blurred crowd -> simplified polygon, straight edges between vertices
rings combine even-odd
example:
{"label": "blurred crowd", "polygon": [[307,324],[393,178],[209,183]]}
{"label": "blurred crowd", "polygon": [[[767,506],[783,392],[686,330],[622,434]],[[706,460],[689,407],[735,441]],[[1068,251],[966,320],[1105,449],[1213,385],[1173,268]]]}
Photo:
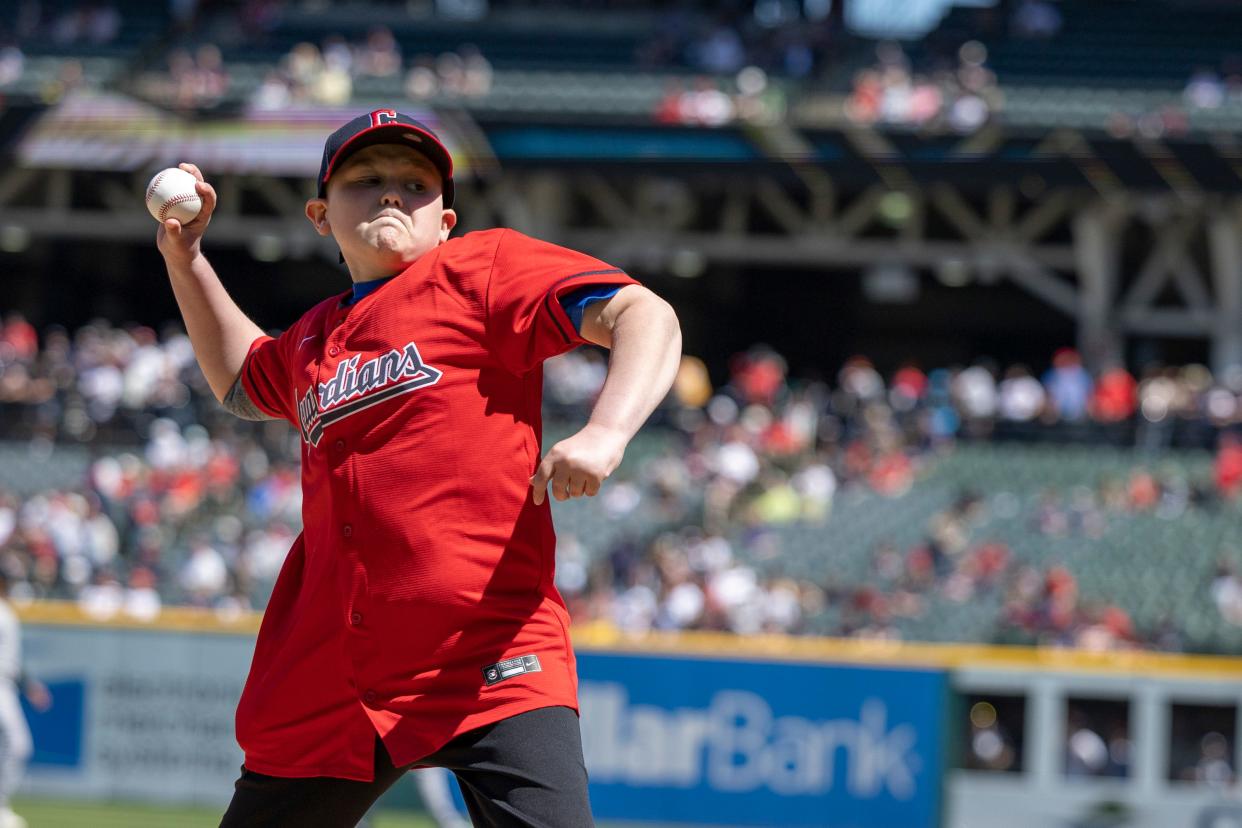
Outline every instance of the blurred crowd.
{"label": "blurred crowd", "polygon": [[687,4],[672,4],[665,10],[651,37],[644,41],[635,57],[640,66],[647,69],[688,68],[715,76],[731,76],[747,67],[755,67],[767,73],[794,80],[813,79],[828,62],[833,44],[844,35],[839,21],[829,18],[827,4],[808,4],[802,10],[795,4],[775,1],[716,8],[710,16]]}
{"label": "blurred crowd", "polygon": [[[650,35],[635,39],[631,68],[665,74],[669,85],[652,112],[657,122],[715,126],[736,122],[779,123],[787,111],[787,94],[815,109],[822,93],[846,92],[844,108],[831,98],[834,119],[841,116],[861,125],[884,124],[972,133],[1003,110],[1006,98],[989,63],[986,42],[1054,40],[1063,31],[1060,5],[1049,0],[1018,0],[951,13],[933,30],[903,47],[893,40],[875,44],[875,57],[855,70],[860,48],[872,48],[848,28],[839,3],[760,0],[723,4],[595,1],[587,4],[505,2],[504,0],[413,0],[392,4],[392,16],[378,15],[366,32],[321,36],[313,25],[282,55],[270,55],[265,44],[279,41],[283,50],[300,14],[311,17],[328,7],[326,3],[295,4],[289,0],[171,0],[151,15],[159,21],[158,47],[139,59],[137,45],[155,37],[130,5],[113,0],[20,0],[11,20],[0,20],[0,91],[13,87],[27,69],[27,44],[38,43],[35,53],[62,52],[62,65],[47,79],[41,69],[38,96],[53,103],[73,89],[105,83],[82,68],[81,56],[127,43],[136,61],[153,60],[145,70],[112,78],[153,102],[187,113],[247,105],[264,111],[304,105],[340,106],[361,96],[467,105],[493,91],[493,57],[457,37],[442,50],[414,53],[402,47],[399,21],[412,18],[467,23],[525,13],[580,14],[582,11],[642,16],[650,24]],[[1242,55],[1226,54],[1187,68],[1181,98],[1163,82],[1152,81],[1151,91],[1162,93],[1153,99],[1119,99],[1113,111],[1104,108],[1098,125],[1117,138],[1160,138],[1188,133],[1199,113],[1242,103]],[[263,55],[263,63],[229,66],[249,53]],[[543,68],[541,55],[529,56],[532,68]]]}
{"label": "blurred crowd", "polygon": [[970,40],[961,45],[952,59],[929,57],[925,66],[915,69],[902,46],[894,41],[881,42],[876,48],[876,59],[873,65],[856,73],[845,111],[850,120],[862,124],[882,123],[915,127],[944,127],[962,133],[973,132],[985,124],[992,115],[1003,107],[1003,97],[994,72],[987,67],[987,49],[980,41]]}
{"label": "blurred crowd", "polygon": [[[360,40],[352,41],[340,35],[331,35],[318,44],[306,41],[297,43],[280,58],[254,87],[244,90],[250,107],[261,110],[276,110],[299,105],[341,106],[352,101],[357,85],[372,79],[400,79],[406,98],[413,101],[477,98],[491,92],[492,66],[477,48],[467,45],[435,55],[423,54],[406,57],[389,27],[376,25]],[[176,48],[168,53],[166,71],[146,74],[141,84],[144,95],[181,110],[206,110],[225,101],[232,88],[230,72],[219,45],[205,42],[194,49]]]}
{"label": "blurred crowd", "polygon": [[295,45],[265,77],[251,95],[250,103],[257,109],[278,109],[297,104],[344,105],[352,99],[355,85],[360,79],[381,78],[401,78],[406,97],[413,101],[478,98],[489,94],[492,83],[492,65],[475,46],[468,45],[436,55],[420,54],[405,60],[396,39],[388,28],[380,26],[371,30],[364,40],[354,44],[339,36],[328,37],[320,46],[305,41]]}
{"label": "blurred crowd", "polygon": [[[1132,721],[1135,712],[1128,700],[1070,697],[1065,699],[1061,772],[1069,778],[1128,778],[1134,773],[1135,763]],[[1183,702],[1170,705],[1169,752],[1165,773],[1167,780],[1210,787],[1227,797],[1237,778],[1233,760],[1237,717],[1234,707],[1209,703]],[[964,736],[962,766],[968,769],[1016,773],[1024,771],[1023,745],[1028,731],[1027,700],[1021,695],[971,696]]]}
{"label": "blurred crowd", "polygon": [[[1006,543],[987,533],[987,512],[1003,505],[969,490],[928,520],[923,540],[905,548],[883,541],[873,549],[833,551],[835,529],[829,522],[836,499],[851,489],[898,500],[958,441],[1010,438],[1108,440],[1121,437],[1163,447],[1177,422],[1201,427],[1217,445],[1213,475],[1200,480],[1136,464],[1127,476],[1102,478],[1068,492],[1050,490],[1034,505],[1002,504],[1024,522],[1030,535],[1054,541],[1072,535],[1100,540],[1112,519],[1148,514],[1169,520],[1236,500],[1242,484],[1242,448],[1229,429],[1239,423],[1239,377],[1218,383],[1204,367],[1150,368],[1138,379],[1117,366],[1093,376],[1072,349],[1058,351],[1040,378],[1020,364],[1001,371],[986,363],[926,372],[907,364],[886,378],[863,356],[846,361],[833,384],[791,382],[780,354],[760,347],[734,358],[727,383],[713,389],[701,364],[685,360],[665,422],[679,435],[672,447],[645,461],[634,479],[612,481],[587,525],[561,524],[558,581],[578,622],[602,622],[627,631],[694,629],[901,638],[937,604],[964,607],[983,597],[999,605],[991,629],[971,631],[994,640],[1027,641],[1101,649],[1144,647],[1179,650],[1185,643],[1171,617],[1139,629],[1126,606],[1081,592],[1072,564],[1034,565],[1020,561]],[[578,351],[550,363],[547,378],[552,406],[589,401],[603,379],[604,365],[592,351]],[[1222,620],[1242,623],[1242,580],[1224,568],[1211,586]],[[834,577],[832,554],[870,555],[869,570],[861,581]],[[822,577],[793,577],[787,559],[821,556]],[[591,535],[602,525],[649,525],[644,534]]]}
{"label": "blurred crowd", "polygon": [[1060,32],[1063,25],[1063,17],[1056,5],[1048,0],[1021,0],[1013,7],[1009,22],[1010,33],[1016,38],[1032,40],[1039,40],[1054,37]]}
{"label": "blurred crowd", "polygon": [[[297,436],[282,425],[243,423],[220,411],[198,368],[188,339],[182,331],[90,324],[70,334],[56,327],[40,335],[21,315],[10,313],[0,329],[0,423],[9,442],[0,483],[0,565],[12,580],[15,599],[56,598],[75,600],[97,618],[122,613],[144,620],[155,616],[164,602],[211,607],[228,614],[261,607],[302,520]],[[48,474],[66,443],[91,447],[78,478],[30,486]]]}
{"label": "blurred crowd", "polygon": [[[772,121],[784,116],[783,92],[768,79],[772,73],[795,79],[809,77],[816,67],[816,52],[811,43],[826,38],[827,26],[811,24],[777,3],[773,12],[760,3],[753,13],[704,18],[702,10],[683,5],[664,13],[655,37],[643,41],[634,57],[637,69],[693,69],[700,73],[684,81],[677,70],[670,75],[669,89],[653,113],[659,122],[715,126],[736,120]],[[375,79],[399,80],[405,98],[412,101],[470,101],[491,93],[494,67],[484,53],[472,43],[433,54],[407,54],[389,26],[377,25],[354,41],[336,33],[317,43],[303,40],[292,47],[246,95],[249,105],[265,111],[300,105],[343,105],[352,100],[360,85]],[[145,95],[184,110],[210,109],[223,101],[230,89],[229,72],[216,43],[206,43],[191,51],[179,47],[169,52],[166,72],[149,73],[142,85]],[[269,32],[280,26],[282,3],[252,2],[245,5],[230,30],[219,33],[222,41],[234,43]],[[459,10],[438,9],[441,16],[460,17]]]}
{"label": "blurred crowd", "polygon": [[46,442],[107,443],[132,443],[135,434],[144,433],[150,421],[164,415],[183,427],[211,420],[213,400],[197,366],[189,339],[181,329],[167,328],[162,335],[144,326],[115,327],[104,323],[86,325],[71,334],[56,326],[41,335],[19,313],[8,313],[0,325],[0,409],[4,414],[2,430],[10,437],[33,438]]}
{"label": "blurred crowd", "polygon": [[296,461],[272,461],[271,452],[249,437],[211,434],[199,425],[183,430],[167,419],[153,421],[148,443],[140,449],[101,456],[90,463],[82,485],[48,490],[20,497],[0,486],[0,565],[14,582],[12,594],[16,600],[51,598],[74,600],[92,617],[107,618],[122,614],[140,620],[154,620],[165,602],[210,607],[227,616],[262,607],[301,522],[300,478]]}
{"label": "blurred crowd", "polygon": [[[136,75],[135,90],[148,99],[182,112],[199,112],[242,103],[264,111],[302,105],[342,105],[374,88],[375,79],[400,82],[381,85],[387,98],[398,87],[410,101],[467,101],[490,94],[493,78],[492,62],[477,46],[466,44],[429,54],[410,54],[390,27],[377,22],[361,36],[332,35],[296,43],[257,77],[251,67],[230,66],[230,56],[283,36],[291,4],[282,0],[248,0],[235,4],[186,2],[166,15],[171,45],[154,66]],[[612,3],[593,4],[616,12],[637,11],[655,15],[651,36],[637,41],[633,58],[635,70],[668,71],[668,89],[652,113],[658,122],[715,126],[735,121],[774,122],[785,116],[785,85],[790,82],[821,86],[850,36],[832,4],[768,1],[733,5]],[[876,67],[859,73],[848,113],[860,122],[924,123],[942,119],[963,130],[973,129],[1000,103],[993,75],[983,65],[986,56],[977,42],[963,47],[957,67],[937,63],[914,73],[899,46],[884,44]],[[24,58],[20,44],[39,38],[57,47],[115,42],[124,22],[117,5],[101,0],[88,0],[63,7],[26,0],[16,29],[6,37],[0,28],[0,89],[22,76]],[[471,20],[521,7],[518,3],[429,2],[414,12],[427,18]],[[51,101],[84,82],[79,64],[76,78],[73,71],[44,96]],[[557,4],[535,4],[553,12]],[[176,36],[193,30],[196,37]]]}
{"label": "blurred crowd", "polygon": [[786,106],[785,95],[780,87],[770,82],[765,71],[755,66],[748,66],[738,71],[731,87],[712,76],[699,76],[687,81],[678,77],[668,80],[664,95],[657,104],[653,114],[656,122],[664,124],[684,124],[704,126],[720,126],[737,121],[752,123],[774,123],[784,118]]}
{"label": "blurred crowd", "polygon": [[[69,54],[77,53],[84,55],[110,47],[118,41],[124,21],[122,13],[116,4],[105,0],[71,0],[61,3],[38,0],[20,0],[11,6],[13,14],[0,16],[0,105],[4,105],[2,94],[23,79],[29,64],[26,49],[32,44]],[[87,77],[80,56],[63,58],[51,77],[42,78],[35,92],[45,102],[53,104],[69,92],[99,80]]]}
{"label": "blurred crowd", "polygon": [[1184,102],[1192,109],[1216,109],[1226,105],[1242,105],[1242,55],[1235,54],[1227,57],[1216,67],[1202,66],[1195,70],[1188,80],[1183,93]]}
{"label": "blurred crowd", "polygon": [[[1022,517],[1035,537],[1098,536],[1112,517],[1148,513],[1170,519],[1235,500],[1242,491],[1242,446],[1233,429],[1242,422],[1242,374],[1215,378],[1204,366],[1151,367],[1136,378],[1116,365],[1093,375],[1073,349],[1058,350],[1040,375],[1019,364],[1002,370],[987,362],[928,370],[907,363],[886,376],[864,356],[847,359],[832,382],[792,379],[779,352],[759,345],[734,357],[719,385],[701,360],[685,357],[672,393],[644,438],[659,444],[591,501],[559,505],[558,583],[579,623],[606,623],[627,631],[694,629],[897,637],[934,604],[964,605],[988,595],[1002,608],[988,637],[1103,648],[1141,646],[1177,649],[1183,645],[1175,626],[1137,629],[1125,607],[1082,595],[1072,566],[1022,564],[1004,543],[978,529],[994,501],[966,490],[931,518],[922,541],[905,548],[887,542],[848,553],[869,557],[863,580],[837,581],[826,558],[822,578],[793,577],[783,563],[790,536],[780,530],[801,527],[802,555],[829,555],[829,520],[843,492],[897,501],[962,440],[1108,439],[1160,448],[1185,431],[1215,448],[1213,477],[1193,481],[1135,466],[1127,478],[1105,479],[1070,492],[1050,491]],[[55,327],[41,333],[19,314],[9,313],[0,328],[0,425],[10,474],[0,480],[0,563],[14,582],[14,596],[73,598],[94,613],[151,614],[166,600],[233,612],[261,606],[300,523],[299,438],[281,422],[247,423],[225,414],[209,393],[184,332],[94,323],[70,333]],[[605,357],[595,349],[580,349],[547,362],[545,378],[549,430],[581,423],[605,379]],[[1242,579],[1224,559],[1209,590],[1222,620],[1242,625]],[[91,454],[75,479],[34,485],[74,445]]]}
{"label": "blurred crowd", "polygon": [[60,3],[37,0],[18,0],[13,6],[14,15],[1,23],[16,42],[45,41],[60,47],[81,46],[98,46],[113,43],[121,32],[124,20],[121,11],[116,4],[107,0],[76,0]]}

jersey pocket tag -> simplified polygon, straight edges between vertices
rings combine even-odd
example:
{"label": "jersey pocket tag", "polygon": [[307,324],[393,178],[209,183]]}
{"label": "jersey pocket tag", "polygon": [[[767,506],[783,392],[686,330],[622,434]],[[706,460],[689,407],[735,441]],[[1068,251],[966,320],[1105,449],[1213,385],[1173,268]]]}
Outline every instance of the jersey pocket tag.
{"label": "jersey pocket tag", "polygon": [[541,672],[541,666],[537,655],[532,654],[512,658],[481,668],[487,686],[491,686],[506,679],[519,675],[530,673]]}

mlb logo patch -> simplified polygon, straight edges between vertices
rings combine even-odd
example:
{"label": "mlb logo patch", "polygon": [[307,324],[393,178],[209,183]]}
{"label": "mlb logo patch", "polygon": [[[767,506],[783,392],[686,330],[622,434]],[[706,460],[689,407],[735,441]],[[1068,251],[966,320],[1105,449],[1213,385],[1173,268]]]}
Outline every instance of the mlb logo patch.
{"label": "mlb logo patch", "polygon": [[491,686],[503,680],[527,673],[541,672],[541,666],[537,655],[532,654],[513,658],[487,666],[482,669],[486,685]]}

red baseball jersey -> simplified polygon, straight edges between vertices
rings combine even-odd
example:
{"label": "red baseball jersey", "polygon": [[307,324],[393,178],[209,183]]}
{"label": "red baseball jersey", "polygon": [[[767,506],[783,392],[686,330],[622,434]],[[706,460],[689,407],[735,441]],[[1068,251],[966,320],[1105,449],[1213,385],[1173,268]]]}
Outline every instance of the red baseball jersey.
{"label": "red baseball jersey", "polygon": [[555,541],[549,504],[534,505],[529,481],[541,457],[542,360],[583,343],[557,298],[585,284],[631,284],[635,280],[600,260],[507,230],[491,230],[450,240],[350,307],[337,295],[315,306],[279,338],[261,337],[252,344],[241,373],[244,390],[261,410],[294,423],[302,436],[303,531],[288,554],[266,611],[237,715],[237,735],[248,769],[277,777],[328,776],[370,781],[377,732],[397,766],[416,761],[463,732],[533,709],[559,704],[576,709],[577,682],[565,606],[553,584]]}

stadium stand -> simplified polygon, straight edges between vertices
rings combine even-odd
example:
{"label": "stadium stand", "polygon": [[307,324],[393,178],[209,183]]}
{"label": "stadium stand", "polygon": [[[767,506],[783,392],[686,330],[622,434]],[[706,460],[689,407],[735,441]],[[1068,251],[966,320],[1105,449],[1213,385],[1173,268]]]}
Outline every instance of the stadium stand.
{"label": "stadium stand", "polygon": [[173,23],[167,7],[128,0],[117,2],[85,2],[67,0],[60,2],[14,3],[13,15],[0,22],[0,89],[5,95],[55,101],[74,88],[98,89],[121,83],[127,71],[147,50],[158,47]]}
{"label": "stadium stand", "polygon": [[[352,108],[408,104],[461,140],[462,226],[498,222],[591,251],[644,279],[680,309],[690,351],[676,387],[597,498],[555,503],[558,583],[584,641],[637,648],[745,647],[751,661],[818,651],[836,670],[843,654],[884,655],[883,670],[902,669],[909,653],[935,653],[941,667],[976,649],[987,657],[950,672],[960,765],[973,774],[1011,773],[1033,800],[1099,795],[1103,815],[1056,823],[1107,825],[1126,788],[1060,789],[1053,782],[1094,778],[1164,796],[1167,776],[1180,819],[1192,784],[1213,797],[1237,778],[1237,663],[1163,655],[1242,652],[1242,340],[1233,340],[1242,174],[1234,134],[1242,129],[1242,9],[1235,3],[1164,0],[1011,0],[949,11],[929,32],[898,42],[847,29],[839,3],[801,3],[626,0],[428,0],[334,3],[323,0],[23,0],[14,19],[0,19],[0,144],[16,157],[0,179],[0,260],[14,267],[0,332],[0,566],[22,611],[136,634],[203,622],[206,610],[249,630],[301,526],[300,439],[285,423],[246,423],[224,413],[209,392],[175,315],[140,207],[118,220],[149,175],[135,132],[160,133],[177,152],[201,152],[197,133],[218,140],[208,175],[229,197],[211,252],[256,320],[283,320],[340,274],[298,237],[304,175],[263,165],[298,140],[318,161],[318,128]],[[604,379],[604,352],[583,348],[546,364],[545,445],[581,424]],[[959,775],[947,789],[945,815],[981,801],[981,826],[1029,808]],[[895,641],[1028,647],[888,647]],[[757,344],[766,325],[779,349]]]}
{"label": "stadium stand", "polygon": [[997,20],[986,11],[956,7],[923,42],[933,44],[970,36],[979,37],[989,49],[995,71],[1020,84],[1084,85],[1094,87],[1181,90],[1192,73],[1201,68],[1221,69],[1222,57],[1236,52],[1236,40],[1230,34],[1242,26],[1242,13],[1234,4],[1202,5],[1190,13],[1166,2],[1135,2],[1063,3],[1055,7],[1061,23],[1045,33],[1024,32],[1020,24],[1020,3],[1009,21]]}
{"label": "stadium stand", "polygon": [[[901,364],[889,353],[843,359],[839,344],[807,346],[819,376],[790,374],[782,354],[760,345],[728,359],[734,340],[703,362],[687,358],[677,388],[597,498],[553,504],[559,535],[557,583],[582,631],[623,638],[652,631],[826,636],[872,642],[970,643],[1229,654],[1242,649],[1242,547],[1237,545],[1242,487],[1242,375],[1177,360],[1092,365],[1068,348],[1033,359],[979,346],[960,364]],[[721,20],[696,3],[675,18],[655,3],[610,3],[578,13],[561,4],[494,4],[485,19],[409,18],[407,5],[203,4],[192,21],[136,4],[39,4],[41,14],[0,51],[0,87],[8,98],[53,103],[75,88],[136,96],[194,122],[243,111],[352,106],[390,100],[469,111],[503,166],[670,157],[759,165],[771,146],[760,126],[803,128],[822,159],[859,169],[857,129],[918,163],[946,157],[961,138],[1002,126],[997,155],[1028,165],[1044,137],[1065,126],[1112,138],[1190,135],[1242,124],[1242,98],[1227,54],[1236,11],[1215,11],[1207,23],[1154,4],[1150,19],[1118,3],[1060,3],[1057,18],[1039,19],[1035,0],[1012,5],[1012,19],[990,10],[954,10],[926,38],[898,45],[796,20],[758,27],[754,13]],[[14,312],[0,326],[0,563],[19,603],[62,598],[99,620],[150,622],[177,605],[206,608],[229,620],[263,608],[301,521],[298,437],[285,423],[248,424],[226,415],[211,397],[180,329],[115,324],[131,306],[122,300],[107,321],[38,330]],[[604,375],[602,354],[582,349],[547,365],[546,444],[566,435],[584,418]],[[1214,720],[1187,733],[1169,762],[1170,776],[1197,780],[1220,747],[1204,734],[1234,731]],[[1016,772],[1024,761],[1020,744],[973,758],[978,768]],[[1140,72],[1125,73],[1112,37],[1148,60]],[[1067,775],[1126,775],[1128,765],[1100,771],[1070,756]],[[953,336],[952,310],[928,311],[928,326]],[[98,34],[70,25],[81,13],[102,13]],[[1121,715],[1097,710],[1095,732],[1110,733]],[[726,301],[706,291],[681,295],[680,302]],[[1127,252],[1122,287],[1142,263]],[[579,39],[583,13],[599,24]],[[1192,251],[1207,274],[1206,242]],[[1209,166],[1199,181],[1227,181]],[[1044,191],[1023,196],[1032,212]]]}
{"label": "stadium stand", "polygon": [[[669,121],[675,99],[688,95],[685,122],[713,124],[736,119],[764,121],[784,111],[787,98],[794,123],[815,126],[879,120],[892,126],[941,126],[968,133],[993,118],[1016,128],[1065,127],[1150,136],[1233,129],[1242,123],[1242,68],[1227,35],[1242,25],[1238,10],[1225,6],[1182,14],[1165,3],[1092,3],[1048,4],[1030,0],[1012,6],[1008,18],[996,8],[953,8],[927,37],[900,46],[854,35],[833,18],[817,20],[759,10],[722,13],[708,4],[610,4],[586,11],[571,4],[463,6],[458,14],[413,13],[401,4],[342,5],[258,2],[151,9],[139,3],[34,3],[0,39],[0,91],[20,97],[55,101],[72,89],[121,89],[185,113],[204,115],[246,108],[275,109],[297,104],[410,99],[465,107],[480,113],[563,113]],[[1053,7],[1051,23],[1029,10]],[[866,114],[870,98],[883,117]],[[724,112],[700,118],[699,108]]]}
{"label": "stadium stand", "polygon": [[[847,361],[834,385],[790,381],[780,355],[757,347],[733,360],[729,381],[713,392],[693,359],[658,425],[636,439],[622,469],[599,498],[555,505],[561,539],[560,585],[577,619],[628,629],[716,629],[942,641],[1047,642],[1102,648],[1138,646],[1213,652],[1242,646],[1242,550],[1230,544],[1239,519],[1235,497],[1242,482],[1242,453],[1231,434],[1242,410],[1238,391],[1199,367],[1151,369],[1141,382],[1123,373],[1091,378],[1070,351],[1058,352],[1041,382],[1020,368],[1001,380],[984,364],[923,372],[908,364],[886,380],[864,357]],[[39,340],[21,316],[11,314],[4,327],[0,378],[6,443],[0,444],[0,547],[18,596],[70,598],[96,613],[148,613],[161,604],[191,603],[229,613],[263,605],[289,542],[300,527],[297,436],[281,423],[249,424],[227,417],[208,395],[181,332],[94,324],[68,335],[55,329]],[[549,367],[549,441],[583,416],[604,375],[599,354],[583,350],[560,358]]]}

